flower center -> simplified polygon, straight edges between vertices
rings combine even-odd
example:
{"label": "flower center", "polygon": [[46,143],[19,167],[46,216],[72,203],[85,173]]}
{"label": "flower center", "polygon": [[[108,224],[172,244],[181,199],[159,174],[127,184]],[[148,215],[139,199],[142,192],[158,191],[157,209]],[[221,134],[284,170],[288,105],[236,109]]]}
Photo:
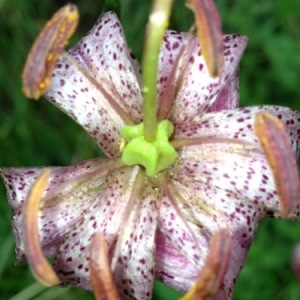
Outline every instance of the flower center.
{"label": "flower center", "polygon": [[173,165],[178,155],[174,148],[169,141],[169,139],[173,132],[174,128],[173,124],[167,120],[158,121],[156,133],[153,141],[147,141],[144,136],[144,122],[137,125],[129,125],[125,126],[120,130],[127,143],[123,149],[121,159],[125,164],[130,166],[135,165],[142,165],[146,170],[146,174],[151,177]]}

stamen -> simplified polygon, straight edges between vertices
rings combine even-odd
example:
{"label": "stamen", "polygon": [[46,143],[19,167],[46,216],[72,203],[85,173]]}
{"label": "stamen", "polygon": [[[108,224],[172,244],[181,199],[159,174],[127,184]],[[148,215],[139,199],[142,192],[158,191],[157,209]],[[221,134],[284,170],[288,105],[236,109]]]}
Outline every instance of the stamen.
{"label": "stamen", "polygon": [[104,237],[102,233],[96,233],[92,238],[90,249],[90,258],[89,262],[90,270],[90,276],[93,288],[93,290],[96,300],[118,300],[120,299],[112,274],[108,258],[108,251],[106,242]]}
{"label": "stamen", "polygon": [[209,71],[210,75],[214,77],[219,76],[222,70],[224,62],[223,45],[223,39],[221,27],[221,21],[217,10],[213,1],[211,0],[187,0],[188,7],[194,11],[196,22],[197,29],[200,42],[201,46],[201,50]]}
{"label": "stamen", "polygon": [[46,259],[43,253],[39,238],[38,221],[37,223],[40,203],[42,196],[47,184],[48,180],[50,176],[50,170],[46,169],[41,174],[32,187],[25,202],[24,207],[23,213],[24,223],[24,234],[25,254],[30,265],[32,273],[38,281],[47,286],[51,286],[59,283],[59,280],[51,266]]}
{"label": "stamen", "polygon": [[56,12],[53,16],[47,23],[40,33],[33,45],[28,56],[22,75],[23,85],[23,93],[29,98],[38,99],[49,86],[50,86],[51,82],[52,73],[57,61],[64,50],[64,48],[70,38],[73,34],[78,24],[79,14],[76,5],[71,4],[67,4]]}
{"label": "stamen", "polygon": [[217,233],[213,235],[204,267],[201,272],[195,283],[189,291],[180,300],[188,300],[209,299],[213,296],[218,292],[223,280],[224,276],[226,272],[231,252],[231,240],[229,231],[226,229],[220,229]]}
{"label": "stamen", "polygon": [[300,184],[297,163],[291,148],[291,142],[285,130],[285,128],[281,121],[276,117],[266,112],[263,112],[256,115],[254,123],[254,129],[272,171],[278,194],[280,205],[280,212],[283,217],[287,217],[293,214],[299,204],[300,194]]}

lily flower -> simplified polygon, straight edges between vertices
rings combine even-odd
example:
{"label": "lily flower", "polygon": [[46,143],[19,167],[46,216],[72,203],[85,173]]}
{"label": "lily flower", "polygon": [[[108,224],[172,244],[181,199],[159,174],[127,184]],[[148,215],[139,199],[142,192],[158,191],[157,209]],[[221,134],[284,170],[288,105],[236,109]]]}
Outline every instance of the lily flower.
{"label": "lily flower", "polygon": [[[197,37],[189,33],[166,31],[159,56],[157,82],[158,111],[154,139],[150,144],[144,136],[142,82],[139,66],[127,46],[121,24],[114,13],[110,12],[103,15],[88,34],[76,45],[59,59],[54,69],[51,86],[45,92],[46,98],[70,116],[88,132],[103,151],[105,157],[82,162],[69,167],[52,167],[41,201],[37,216],[39,242],[46,257],[55,256],[53,267],[61,285],[70,285],[92,290],[90,263],[91,259],[90,249],[93,239],[99,233],[104,237],[112,276],[122,299],[151,299],[154,277],[180,291],[187,292],[206,266],[206,260],[209,255],[211,242],[220,232],[227,233],[231,251],[225,251],[225,257],[218,257],[227,261],[215,299],[226,299],[231,298],[237,277],[242,267],[259,222],[266,215],[280,217],[280,203],[276,186],[271,169],[254,130],[255,115],[260,112],[268,112],[281,120],[291,141],[290,146],[296,158],[299,154],[300,114],[288,108],[272,106],[238,108],[238,85],[237,68],[248,38],[237,35],[224,35],[224,67],[219,77],[210,77]],[[8,191],[8,200],[13,212],[13,224],[18,262],[25,262],[28,257],[28,250],[33,244],[33,237],[24,228],[25,217],[32,209],[31,204],[24,205],[33,185],[41,174],[42,168],[5,168],[1,173]],[[30,262],[34,270],[37,266],[37,258],[32,252]],[[299,214],[299,206],[288,215],[295,219]]]}

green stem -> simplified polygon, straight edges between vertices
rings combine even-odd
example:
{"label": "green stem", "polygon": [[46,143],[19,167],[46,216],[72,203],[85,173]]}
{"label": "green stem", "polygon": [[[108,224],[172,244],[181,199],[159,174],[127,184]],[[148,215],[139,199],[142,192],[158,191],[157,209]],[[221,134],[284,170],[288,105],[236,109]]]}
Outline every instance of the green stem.
{"label": "green stem", "polygon": [[167,27],[173,0],[155,0],[149,20],[146,37],[142,65],[143,85],[144,107],[144,136],[146,140],[150,142],[155,139],[157,123],[157,82],[158,58],[164,34]]}

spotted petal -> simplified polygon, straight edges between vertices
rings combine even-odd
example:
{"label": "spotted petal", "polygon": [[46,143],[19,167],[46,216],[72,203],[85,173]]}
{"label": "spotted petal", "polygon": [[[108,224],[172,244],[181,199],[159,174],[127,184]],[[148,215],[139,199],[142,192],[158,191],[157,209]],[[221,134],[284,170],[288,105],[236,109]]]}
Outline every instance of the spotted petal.
{"label": "spotted petal", "polygon": [[119,157],[120,128],[127,124],[140,121],[141,117],[141,93],[136,65],[131,56],[124,38],[124,34],[119,21],[114,13],[107,13],[101,17],[92,29],[81,41],[59,60],[54,71],[51,87],[47,91],[45,95],[52,103],[59,107],[73,118],[95,139],[107,156],[112,157]]}
{"label": "spotted petal", "polygon": [[297,159],[299,157],[300,145],[300,140],[299,136],[300,130],[300,113],[294,110],[288,108],[276,106],[269,106],[266,105],[262,106],[241,108],[233,110],[228,110],[216,113],[208,113],[203,116],[196,116],[192,119],[177,126],[176,127],[175,137],[177,145],[184,144],[194,145],[198,144],[225,143],[238,143],[248,145],[254,144],[256,148],[259,143],[257,136],[255,135],[253,127],[255,114],[265,111],[270,113],[279,118],[284,124],[291,141],[291,147]]}
{"label": "spotted petal", "polygon": [[[238,274],[245,261],[246,255],[254,236],[255,231],[259,221],[265,213],[260,204],[253,203],[242,197],[239,194],[197,181],[197,180],[187,179],[182,182],[174,181],[175,186],[185,201],[185,205],[181,205],[181,211],[187,218],[189,225],[193,230],[196,235],[200,235],[202,239],[207,239],[207,243],[212,236],[222,228],[228,228],[231,234],[232,255],[229,261],[229,266],[224,279],[223,289],[226,291],[226,294],[231,295],[233,290],[234,284]],[[204,263],[205,256],[201,256],[201,263]],[[197,276],[196,272],[193,276]]]}
{"label": "spotted petal", "polygon": [[194,228],[189,226],[186,216],[182,211],[182,206],[187,205],[184,201],[183,197],[178,192],[178,191],[174,185],[170,183],[166,183],[163,189],[166,196],[160,200],[159,213],[159,229],[172,243],[179,252],[195,266],[199,269],[202,267],[202,259],[207,253],[208,240],[198,231],[194,231]]}
{"label": "spotted petal", "polygon": [[[213,143],[202,146],[195,146],[187,147],[182,152],[176,168],[176,175],[175,180],[186,183],[190,190],[197,189],[198,186],[204,186],[208,189],[216,188],[237,194],[240,198],[253,204],[259,204],[263,205],[264,209],[275,215],[279,214],[279,203],[276,188],[271,171],[264,155],[246,147],[221,143],[219,144]],[[207,207],[214,207],[217,202],[207,203]],[[192,180],[195,180],[195,184],[193,184]],[[230,201],[228,199],[223,201]]]}
{"label": "spotted petal", "polygon": [[[245,260],[246,254],[253,238],[256,227],[260,219],[265,213],[259,204],[251,203],[247,203],[246,200],[235,193],[212,186],[207,185],[194,179],[190,179],[184,175],[185,180],[176,180],[177,176],[170,182],[175,186],[177,191],[181,198],[179,203],[179,207],[200,246],[197,257],[192,257],[194,249],[193,248],[186,231],[183,236],[178,229],[178,214],[176,215],[172,211],[173,207],[167,207],[167,213],[163,214],[164,210],[160,209],[161,223],[159,227],[165,233],[158,235],[159,242],[157,250],[157,255],[158,267],[156,271],[158,278],[175,288],[182,291],[187,291],[190,287],[191,282],[198,276],[199,272],[202,268],[207,254],[209,242],[211,237],[222,228],[228,228],[232,234],[231,240],[234,255],[230,258],[228,271],[225,277],[223,287],[228,295],[232,293],[235,280]],[[174,264],[185,265],[181,272],[177,267],[170,267]],[[174,217],[168,218],[168,213]],[[185,247],[181,247],[182,240]],[[169,235],[165,228],[170,230]]]}
{"label": "spotted petal", "polygon": [[[79,219],[95,199],[96,191],[100,189],[103,182],[107,174],[116,164],[111,162],[106,159],[97,159],[95,160],[80,163],[71,167],[51,168],[51,172],[50,181],[44,193],[38,218],[40,241],[43,247],[45,255],[53,255],[57,247],[62,240],[64,236]],[[20,261],[24,260],[24,246],[23,219],[22,210],[24,202],[33,183],[41,173],[41,168],[25,168],[23,169],[3,169],[1,174],[3,178],[8,191],[8,198],[13,211],[13,225],[16,244],[17,259]]]}
{"label": "spotted petal", "polygon": [[182,254],[180,252],[166,236],[159,231],[158,231],[156,239],[156,261],[155,274],[157,279],[176,289],[180,291],[185,292],[191,287],[191,283],[195,281],[199,272],[199,268],[189,262],[189,260]]}
{"label": "spotted petal", "polygon": [[[215,78],[210,76],[202,55],[200,46],[197,38],[187,34],[179,34],[171,32],[166,37],[161,57],[160,76],[158,81],[160,85],[160,89],[164,88],[174,92],[175,90],[175,98],[168,93],[169,98],[174,99],[170,113],[170,118],[173,123],[177,124],[183,121],[204,113],[212,106],[214,102],[218,99],[218,105],[224,108],[235,107],[237,98],[236,93],[236,73],[239,61],[247,43],[247,38],[236,35],[228,35],[224,36],[224,52],[225,60],[224,69],[220,76]],[[167,84],[170,76],[173,79],[169,82],[176,88],[169,89]],[[228,100],[227,98],[232,92],[234,96],[232,100]],[[223,91],[224,97],[218,98],[219,94]],[[225,96],[226,100],[222,106],[221,102]],[[175,72],[171,69],[175,67]]]}
{"label": "spotted petal", "polygon": [[228,81],[227,83],[219,93],[216,99],[208,109],[207,112],[214,112],[227,109],[233,109],[239,106],[239,88],[238,71],[236,71],[231,77]]}
{"label": "spotted petal", "polygon": [[[182,138],[178,161],[172,171],[172,179],[169,184],[173,184],[183,200],[180,201],[180,210],[187,220],[195,235],[199,235],[207,239],[221,228],[228,228],[231,233],[233,251],[220,293],[215,299],[223,299],[224,295],[231,297],[237,276],[244,263],[246,255],[260,219],[266,214],[280,216],[280,208],[276,188],[270,168],[253,131],[254,116],[258,111],[266,110],[276,115],[282,120],[291,139],[291,146],[296,155],[299,156],[298,140],[299,136],[299,113],[289,109],[274,107],[256,107],[208,114],[201,117],[196,117],[191,121],[176,127],[176,138]],[[182,272],[183,278],[169,280],[176,274],[165,268],[163,263],[160,267],[160,273],[165,272],[169,275],[161,278],[176,288],[182,288],[180,283],[197,274],[192,272],[191,259],[187,268],[188,273]],[[300,205],[298,205],[293,217],[299,216]],[[177,247],[177,251],[187,259],[189,257]],[[172,260],[173,255],[166,257],[166,267],[168,264],[168,259]],[[163,255],[163,251],[158,251],[159,255]],[[200,238],[199,243],[203,243]]]}
{"label": "spotted petal", "polygon": [[117,235],[121,228],[126,208],[129,204],[132,191],[137,172],[132,170],[132,168],[124,168],[119,171],[115,171],[107,177],[103,186],[98,190],[94,200],[80,220],[74,226],[61,244],[56,254],[56,258],[54,267],[63,285],[74,285],[82,287],[86,289],[91,289],[91,285],[89,275],[89,264],[88,260],[89,254],[89,248],[92,237],[96,232],[103,233],[109,250],[110,251],[116,242]]}
{"label": "spotted petal", "polygon": [[[76,285],[87,289],[91,289],[89,277],[88,251],[93,234],[100,231],[104,234],[112,259],[112,267],[116,282],[123,300],[134,296],[138,299],[151,299],[151,293],[154,275],[154,242],[155,238],[157,213],[156,209],[155,190],[151,187],[143,188],[144,177],[137,173],[138,168],[126,168],[112,174],[107,179],[102,191],[98,195],[97,199],[86,213],[84,217],[71,231],[61,245],[56,255],[55,268],[60,279],[64,285]],[[127,227],[123,227],[125,221]]]}
{"label": "spotted petal", "polygon": [[142,187],[140,198],[135,200],[135,204],[121,236],[120,250],[116,252],[120,255],[114,271],[116,280],[122,299],[141,299],[148,300],[152,299],[152,294],[155,266],[155,239],[156,235],[158,211],[157,210],[157,198],[160,193],[150,185]]}

